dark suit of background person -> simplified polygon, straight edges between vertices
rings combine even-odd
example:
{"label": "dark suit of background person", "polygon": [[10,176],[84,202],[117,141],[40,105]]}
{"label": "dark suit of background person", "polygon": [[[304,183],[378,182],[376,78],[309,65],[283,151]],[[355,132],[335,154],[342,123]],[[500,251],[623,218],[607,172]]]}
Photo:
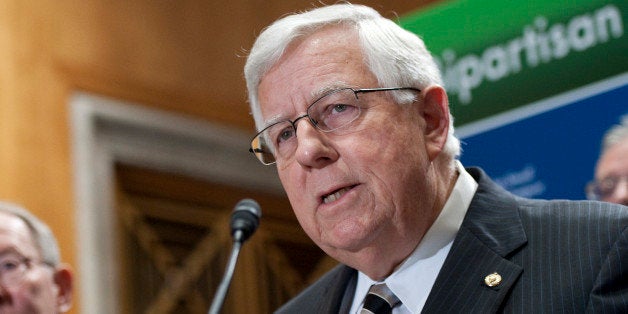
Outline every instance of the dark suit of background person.
{"label": "dark suit of background person", "polygon": [[453,134],[453,122],[438,68],[421,40],[370,8],[344,4],[320,8],[298,15],[284,17],[261,33],[250,52],[245,69],[250,104],[259,133],[252,139],[251,150],[263,164],[276,164],[279,177],[301,226],[311,239],[341,265],[280,309],[278,313],[345,313],[349,308],[358,311],[371,284],[384,283],[401,299],[392,312],[529,313],[628,313],[628,208],[610,203],[530,200],[511,195],[497,186],[479,169],[462,167],[458,160],[460,144]]}

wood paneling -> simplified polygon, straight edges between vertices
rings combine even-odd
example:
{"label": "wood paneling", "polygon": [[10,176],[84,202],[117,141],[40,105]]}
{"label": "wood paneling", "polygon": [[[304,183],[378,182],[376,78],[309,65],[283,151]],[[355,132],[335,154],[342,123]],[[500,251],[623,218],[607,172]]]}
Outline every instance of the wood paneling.
{"label": "wood paneling", "polygon": [[229,220],[234,206],[243,195],[254,198],[261,205],[263,218],[257,232],[243,246],[230,289],[225,302],[224,313],[270,313],[294,296],[315,279],[335,265],[303,232],[291,211],[288,201],[283,197],[207,182],[182,176],[118,164],[116,171],[118,187],[117,215],[120,227],[116,236],[119,240],[121,249],[119,265],[124,284],[119,290],[123,313],[206,313],[223,273],[232,245],[229,226]]}

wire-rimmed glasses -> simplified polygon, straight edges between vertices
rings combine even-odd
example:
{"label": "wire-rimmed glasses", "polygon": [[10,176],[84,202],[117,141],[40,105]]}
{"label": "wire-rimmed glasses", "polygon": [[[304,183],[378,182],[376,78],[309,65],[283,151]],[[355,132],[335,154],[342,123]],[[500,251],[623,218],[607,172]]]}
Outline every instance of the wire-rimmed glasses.
{"label": "wire-rimmed glasses", "polygon": [[332,91],[315,100],[307,109],[305,114],[298,117],[293,120],[282,120],[268,125],[253,137],[249,151],[255,155],[257,159],[265,165],[273,164],[279,159],[288,159],[293,155],[297,148],[296,138],[297,122],[306,117],[312,125],[322,132],[331,132],[349,125],[359,117],[364,107],[361,103],[358,94],[383,91],[410,90],[420,92],[418,88],[408,87],[390,87],[388,88],[369,88],[363,89],[343,88]]}
{"label": "wire-rimmed glasses", "polygon": [[588,183],[585,190],[587,195],[587,198],[593,200],[607,200],[616,190],[620,184],[628,184],[628,174],[624,175],[618,175],[620,176],[613,175],[609,176],[598,181],[592,181]]}
{"label": "wire-rimmed glasses", "polygon": [[[0,285],[7,287],[14,286],[20,283],[23,279],[27,271],[32,268],[35,263],[32,259],[28,258],[16,253],[11,252],[0,255]],[[49,264],[41,261],[41,264],[49,265]]]}

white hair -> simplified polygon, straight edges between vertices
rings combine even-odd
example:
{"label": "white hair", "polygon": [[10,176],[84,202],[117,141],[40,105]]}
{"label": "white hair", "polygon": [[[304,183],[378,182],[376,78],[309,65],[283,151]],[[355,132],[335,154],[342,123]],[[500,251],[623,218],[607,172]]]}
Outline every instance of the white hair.
{"label": "white hair", "polygon": [[603,138],[601,153],[603,154],[607,150],[611,147],[620,142],[628,139],[628,114],[621,117],[620,123],[611,127],[605,134]]}
{"label": "white hair", "polygon": [[[366,6],[344,3],[318,8],[281,18],[269,26],[259,35],[250,52],[244,70],[251,110],[258,130],[264,126],[258,96],[258,87],[262,78],[279,60],[288,46],[295,41],[312,34],[323,27],[330,25],[343,25],[357,32],[361,49],[365,57],[365,62],[382,87],[414,87],[420,89],[433,85],[444,85],[437,65],[424,43],[418,36],[404,29],[389,19],[383,17],[375,10]],[[449,134],[444,149],[445,154],[453,158],[460,155],[460,142],[454,135],[453,118],[450,114]],[[398,103],[404,103],[399,93],[395,97]]]}
{"label": "white hair", "polygon": [[22,220],[27,225],[35,245],[39,252],[44,263],[55,267],[59,265],[60,261],[60,253],[56,239],[48,226],[42,221],[24,208],[12,203],[0,201],[0,211],[16,217]]}

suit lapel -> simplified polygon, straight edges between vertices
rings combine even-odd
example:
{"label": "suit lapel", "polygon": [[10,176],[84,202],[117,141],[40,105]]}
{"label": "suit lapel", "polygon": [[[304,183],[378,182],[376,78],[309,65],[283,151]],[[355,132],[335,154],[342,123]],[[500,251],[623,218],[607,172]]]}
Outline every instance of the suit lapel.
{"label": "suit lapel", "polygon": [[[523,270],[520,266],[509,261],[506,257],[527,242],[517,210],[518,205],[514,197],[496,185],[480,169],[466,169],[479,184],[478,189],[468,210],[465,218],[427,300],[423,310],[424,313],[435,313],[455,311],[490,313],[498,311],[503,301]],[[485,283],[485,277],[495,273],[500,276],[492,276],[498,283],[492,287]]]}
{"label": "suit lapel", "polygon": [[312,306],[312,313],[348,313],[351,307],[357,279],[357,271],[345,265],[339,265],[336,269],[332,276],[330,276],[322,293],[322,297]]}

